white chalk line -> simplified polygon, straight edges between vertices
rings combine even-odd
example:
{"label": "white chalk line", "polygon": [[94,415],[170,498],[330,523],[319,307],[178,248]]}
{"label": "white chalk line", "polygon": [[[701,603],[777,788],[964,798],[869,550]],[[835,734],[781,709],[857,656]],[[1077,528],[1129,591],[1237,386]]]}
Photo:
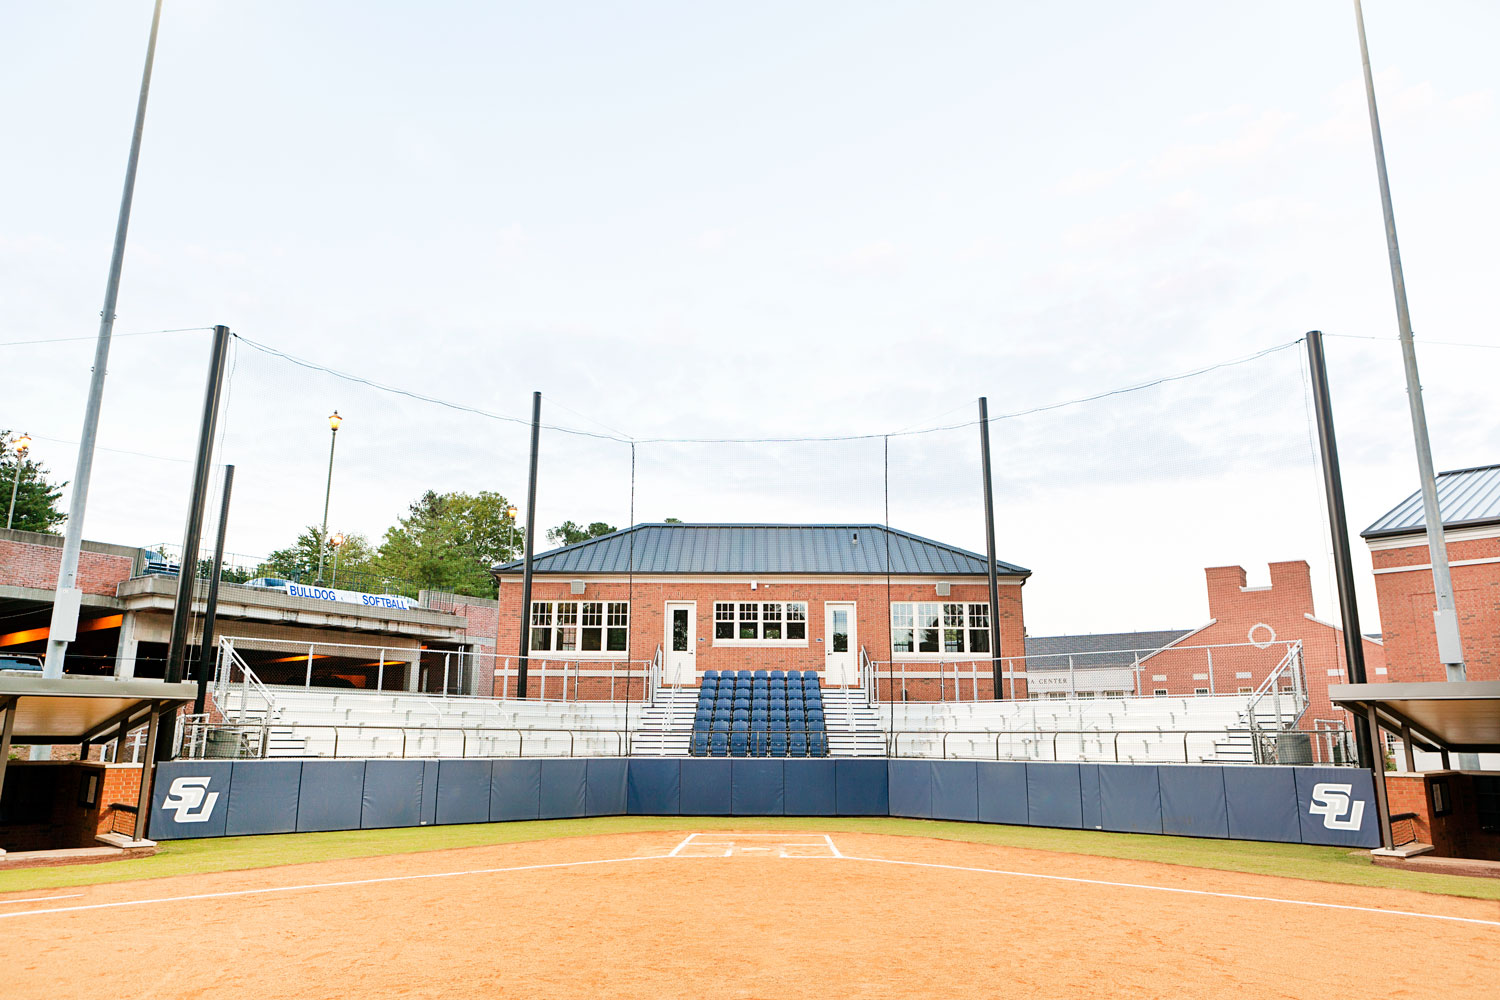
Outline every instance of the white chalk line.
{"label": "white chalk line", "polygon": [[620,858],[567,862],[394,876],[227,891],[66,906],[0,914],[0,920],[56,913],[75,912],[163,903],[237,897],[284,892],[305,891],[386,883],[548,869],[610,864],[664,859],[668,855],[652,855]]}
{"label": "white chalk line", "polygon": [[[822,837],[833,855],[784,857],[777,860],[839,860],[988,874],[1090,885],[1340,910],[1394,916],[1401,916],[1500,927],[1500,921],[1428,913],[1216,891],[1163,886],[1029,872],[846,855],[839,851],[829,835]],[[681,858],[680,852],[700,835],[695,833],[687,836],[667,854],[429,873],[271,887],[56,907],[0,914],[0,920],[30,916],[178,902],[421,880]],[[73,898],[84,894],[2,901],[14,903]]]}
{"label": "white chalk line", "polygon": [[56,900],[81,897],[84,893],[74,893],[70,894],[57,895],[49,897],[36,897],[0,900],[0,905],[33,902],[48,902]]}
{"label": "white chalk line", "polygon": [[1500,921],[1419,912],[1263,896],[1216,891],[1119,882],[1086,878],[951,865],[937,863],[858,857],[840,854],[847,860],[1029,878],[1093,885],[1261,902],[1266,902],[1396,916],[1404,916],[1500,927]]}

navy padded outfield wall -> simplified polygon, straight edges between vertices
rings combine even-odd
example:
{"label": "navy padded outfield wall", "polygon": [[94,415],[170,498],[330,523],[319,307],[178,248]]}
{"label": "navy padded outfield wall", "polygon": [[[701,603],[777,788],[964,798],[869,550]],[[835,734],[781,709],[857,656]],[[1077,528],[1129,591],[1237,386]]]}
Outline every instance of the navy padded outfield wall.
{"label": "navy padded outfield wall", "polygon": [[173,761],[159,765],[148,834],[158,840],[326,830],[341,830],[617,815],[714,816],[884,816],[1360,847],[1379,846],[1372,774],[1355,768],[1187,765],[1147,765],[863,759],[667,758],[590,758],[586,759]]}

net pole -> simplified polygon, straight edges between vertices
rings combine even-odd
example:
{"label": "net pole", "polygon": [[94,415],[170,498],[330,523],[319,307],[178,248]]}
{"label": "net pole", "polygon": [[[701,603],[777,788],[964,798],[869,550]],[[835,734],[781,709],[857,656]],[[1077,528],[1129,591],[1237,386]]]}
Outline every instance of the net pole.
{"label": "net pole", "polygon": [[[633,631],[636,611],[633,601],[634,542],[635,532],[636,445],[631,441],[630,448],[631,457],[627,583],[627,606],[630,617],[627,632],[626,687],[625,706],[625,728],[627,741],[630,734],[631,668],[633,653]],[[627,742],[626,756],[630,755],[631,748]]]}
{"label": "net pole", "polygon": [[992,700],[1001,700],[1002,676],[998,580],[996,560],[996,540],[993,499],[987,397],[980,397],[978,401],[986,536],[987,574],[990,609],[990,639],[992,670]]}
{"label": "net pole", "polygon": [[527,696],[527,687],[529,660],[529,633],[531,597],[532,591],[534,542],[537,524],[535,514],[537,489],[541,395],[540,391],[534,391],[531,430],[527,509],[527,528],[524,538],[523,580],[519,636],[517,697],[524,700]]}

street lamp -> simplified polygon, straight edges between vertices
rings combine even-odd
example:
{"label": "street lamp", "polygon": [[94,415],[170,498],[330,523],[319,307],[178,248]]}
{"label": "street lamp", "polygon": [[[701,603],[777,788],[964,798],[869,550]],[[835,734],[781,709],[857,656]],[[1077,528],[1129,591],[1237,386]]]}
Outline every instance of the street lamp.
{"label": "street lamp", "polygon": [[336,587],[339,550],[346,540],[346,536],[342,533],[335,533],[329,540],[329,544],[334,548],[334,555],[332,575],[332,582]]}
{"label": "street lamp", "polygon": [[16,470],[14,478],[7,519],[7,531],[12,526],[19,481],[25,461],[25,456],[33,440],[24,432],[11,443],[16,451]]}
{"label": "street lamp", "polygon": [[509,532],[512,548],[513,550],[515,546],[515,536],[517,528],[516,519],[519,512],[517,507],[513,506],[509,506],[505,512],[510,522],[510,532]]}
{"label": "street lamp", "polygon": [[319,554],[316,581],[320,586],[323,582],[323,571],[324,559],[327,546],[327,527],[329,504],[331,493],[331,483],[336,436],[342,420],[336,409],[328,418],[328,422],[331,429],[331,439],[327,483],[325,490],[325,507],[319,541]]}

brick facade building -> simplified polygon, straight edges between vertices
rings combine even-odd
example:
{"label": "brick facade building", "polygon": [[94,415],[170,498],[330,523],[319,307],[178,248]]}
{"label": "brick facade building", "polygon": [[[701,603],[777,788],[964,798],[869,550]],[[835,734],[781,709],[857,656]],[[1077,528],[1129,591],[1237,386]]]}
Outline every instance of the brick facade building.
{"label": "brick facade building", "polygon": [[[568,664],[582,697],[608,697],[612,681],[618,694],[624,664],[654,660],[660,648],[664,682],[694,685],[707,669],[791,669],[819,671],[827,685],[858,685],[861,652],[872,662],[932,667],[931,677],[907,681],[909,698],[938,698],[938,664],[975,663],[982,698],[991,696],[988,584],[983,555],[878,525],[763,525],[645,524],[534,557],[529,671]],[[999,562],[1001,650],[1023,650],[1024,623],[1021,592],[1030,571]],[[515,561],[494,568],[500,584],[500,650],[519,652],[523,566]],[[500,664],[501,686],[513,690],[515,666],[507,659]],[[1024,681],[1017,681],[1014,697],[1025,697]]]}
{"label": "brick facade building", "polygon": [[[1500,465],[1446,472],[1437,477],[1438,495],[1468,680],[1500,680]],[[1388,672],[1380,677],[1371,670],[1370,681],[1414,682],[1447,680],[1446,670],[1438,656],[1434,623],[1435,593],[1420,494],[1415,492],[1361,533],[1371,552]]]}
{"label": "brick facade building", "polygon": [[[1301,728],[1312,729],[1318,720],[1344,720],[1346,713],[1332,708],[1327,692],[1329,683],[1340,683],[1346,677],[1343,630],[1315,616],[1309,564],[1301,560],[1269,563],[1270,586],[1248,588],[1245,570],[1240,566],[1209,567],[1205,571],[1211,621],[1179,638],[1174,644],[1139,661],[1141,694],[1249,693],[1260,687],[1286,656],[1290,643],[1300,642],[1308,705]],[[1381,642],[1367,637],[1362,639],[1368,675],[1373,678],[1385,673],[1385,650]],[[1282,679],[1272,686],[1290,688],[1292,681]]]}

